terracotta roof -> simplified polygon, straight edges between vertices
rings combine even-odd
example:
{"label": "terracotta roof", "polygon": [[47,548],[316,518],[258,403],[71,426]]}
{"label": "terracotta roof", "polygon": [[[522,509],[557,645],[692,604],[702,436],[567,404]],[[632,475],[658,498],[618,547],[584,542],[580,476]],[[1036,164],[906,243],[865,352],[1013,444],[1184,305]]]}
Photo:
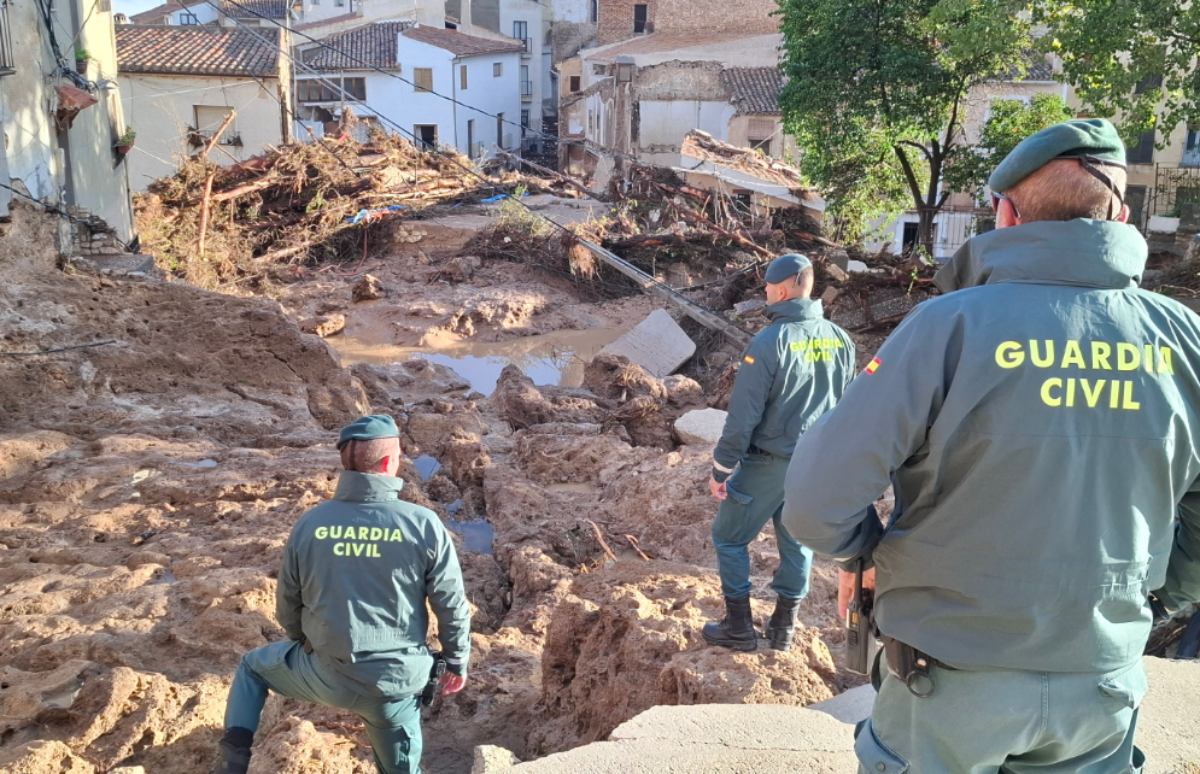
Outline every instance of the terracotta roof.
{"label": "terracotta roof", "polygon": [[740,148],[718,140],[702,130],[693,129],[685,136],[681,146],[681,155],[741,173],[765,182],[785,187],[792,190],[805,190],[803,178],[797,170],[781,162],[767,158],[755,151],[745,148]]}
{"label": "terracotta roof", "polygon": [[[588,51],[585,58],[596,61],[611,61],[618,56],[632,56],[671,52],[681,49],[704,49],[725,44],[735,44],[757,38],[782,37],[776,33],[706,32],[691,32],[669,33],[657,32],[651,34],[597,47]],[[718,61],[721,55],[717,54],[711,58]],[[768,52],[775,59],[779,58],[777,54]]]}
{"label": "terracotta roof", "polygon": [[[278,30],[260,29],[254,31],[206,26],[161,26],[117,25],[115,32],[119,73],[152,73],[165,74],[278,76],[279,34]],[[263,43],[263,38],[276,42],[274,46]]]}
{"label": "terracotta roof", "polygon": [[322,42],[337,51],[317,45],[302,52],[301,56],[305,63],[318,69],[329,71],[366,69],[370,67],[393,68],[397,65],[397,35],[412,25],[411,21],[390,21],[369,24],[325,37]]}
{"label": "terracotta roof", "polygon": [[1057,80],[1053,66],[1044,55],[1038,52],[1032,51],[1025,54],[1025,74],[1021,73],[1019,67],[1014,66],[1002,77],[996,80],[1007,82],[1029,81],[1036,82],[1053,82]]}
{"label": "terracotta roof", "polygon": [[721,81],[738,115],[780,115],[779,97],[783,84],[782,74],[778,68],[760,67],[762,68],[731,68],[721,71]]}
{"label": "terracotta roof", "polygon": [[290,3],[286,0],[235,0],[236,4],[229,2],[221,2],[222,13],[235,18],[248,19],[263,18],[279,20],[286,19],[288,15],[288,10]]}
{"label": "terracotta roof", "polygon": [[177,0],[172,0],[129,17],[130,22],[134,24],[163,24],[170,13],[197,5],[203,4],[202,2],[184,3]]}
{"label": "terracotta roof", "polygon": [[515,41],[496,40],[468,35],[455,30],[426,26],[415,26],[403,32],[406,37],[449,51],[457,56],[470,56],[501,53],[511,53],[523,50],[523,45]]}

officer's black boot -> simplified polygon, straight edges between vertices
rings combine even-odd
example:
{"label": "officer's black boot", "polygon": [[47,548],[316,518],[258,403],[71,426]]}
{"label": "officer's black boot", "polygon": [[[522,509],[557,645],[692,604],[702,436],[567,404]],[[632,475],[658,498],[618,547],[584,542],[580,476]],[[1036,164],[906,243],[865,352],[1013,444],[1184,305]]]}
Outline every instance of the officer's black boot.
{"label": "officer's black boot", "polygon": [[757,634],[753,626],[749,597],[739,598],[725,597],[726,617],[718,623],[711,622],[704,625],[702,632],[705,640],[710,644],[742,651],[754,651],[757,646]]}
{"label": "officer's black boot", "polygon": [[222,759],[215,770],[215,774],[246,774],[250,761],[253,738],[253,732],[247,729],[238,727],[230,727],[220,741],[220,748],[222,755]]}
{"label": "officer's black boot", "polygon": [[779,597],[766,629],[766,636],[772,649],[786,651],[790,649],[796,625],[800,600],[790,600]]}

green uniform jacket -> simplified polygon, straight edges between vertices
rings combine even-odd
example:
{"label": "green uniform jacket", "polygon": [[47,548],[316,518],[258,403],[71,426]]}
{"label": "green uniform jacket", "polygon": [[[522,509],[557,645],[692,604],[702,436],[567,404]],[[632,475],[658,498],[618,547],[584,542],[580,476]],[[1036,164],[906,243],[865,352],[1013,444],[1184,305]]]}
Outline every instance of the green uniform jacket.
{"label": "green uniform jacket", "polygon": [[736,377],[721,438],[714,451],[714,479],[724,481],[752,446],[763,452],[786,458],[791,455],[797,439],[824,413],[835,405],[853,376],[855,348],[848,334],[836,325],[824,319],[821,301],[796,299],[772,304],[765,309],[772,321],[752,339],[744,355]]}
{"label": "green uniform jacket", "polygon": [[430,674],[432,659],[426,646],[428,628],[427,599],[437,617],[439,638],[452,671],[465,675],[469,658],[469,613],[458,558],[448,533],[435,512],[397,499],[404,482],[396,477],[347,471],[342,473],[333,499],[310,510],[296,522],[285,549],[277,586],[277,618],[291,639],[307,641],[321,659],[346,678],[362,686],[370,695],[409,696],[420,693]]}
{"label": "green uniform jacket", "polygon": [[[797,541],[842,559],[872,554],[878,573],[875,615],[880,630],[953,665],[1047,671],[1102,671],[1120,668],[1139,659],[1152,623],[1146,595],[1154,589],[1170,608],[1200,598],[1200,470],[1196,434],[1200,426],[1200,319],[1180,304],[1137,287],[1147,254],[1146,242],[1130,225],[1081,219],[1068,222],[1039,222],[990,232],[970,240],[937,277],[947,295],[922,303],[885,342],[874,365],[858,376],[839,405],[801,439],[789,466],[783,522]],[[895,485],[896,510],[882,536],[878,521],[864,512],[890,481]]]}

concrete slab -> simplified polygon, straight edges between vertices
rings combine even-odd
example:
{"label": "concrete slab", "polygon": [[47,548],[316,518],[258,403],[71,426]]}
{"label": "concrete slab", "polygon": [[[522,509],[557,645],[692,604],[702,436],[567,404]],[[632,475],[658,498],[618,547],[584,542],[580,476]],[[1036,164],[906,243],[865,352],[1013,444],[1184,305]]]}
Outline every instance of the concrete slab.
{"label": "concrete slab", "polygon": [[156,266],[153,256],[142,254],[105,254],[101,255],[79,256],[70,258],[68,262],[71,267],[81,271],[104,276],[111,276],[135,279],[161,278],[161,273]]}
{"label": "concrete slab", "polygon": [[687,411],[677,419],[674,425],[675,431],[681,442],[686,445],[713,446],[719,441],[723,430],[727,415],[727,411],[711,408]]}
{"label": "concrete slab", "polygon": [[[654,707],[615,728],[609,739],[512,767],[514,774],[598,774],[602,772],[663,772],[695,774],[813,772],[818,774],[856,771],[851,723],[868,714],[874,694],[870,686],[863,686],[809,708],[774,705],[703,705]],[[1145,658],[1150,690],[1140,710],[1137,743],[1147,754],[1146,774],[1200,774],[1200,735],[1196,730],[1196,707],[1200,689],[1200,660],[1176,661]]]}
{"label": "concrete slab", "polygon": [[658,378],[662,378],[674,372],[695,353],[696,345],[666,310],[657,309],[631,330],[602,349],[601,353],[620,355],[639,365]]}

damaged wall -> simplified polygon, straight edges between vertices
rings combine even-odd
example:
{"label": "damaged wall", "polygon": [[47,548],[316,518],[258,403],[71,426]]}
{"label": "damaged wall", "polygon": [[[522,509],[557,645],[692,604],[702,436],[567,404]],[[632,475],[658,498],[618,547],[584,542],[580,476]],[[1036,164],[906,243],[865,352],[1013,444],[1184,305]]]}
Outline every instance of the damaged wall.
{"label": "damaged wall", "polygon": [[[779,28],[778,17],[773,15],[778,9],[778,0],[740,0],[732,6],[727,0],[656,0],[657,4],[653,17],[655,32],[727,32],[734,31],[747,34],[778,32]],[[731,26],[731,13],[736,13],[736,19]]]}

